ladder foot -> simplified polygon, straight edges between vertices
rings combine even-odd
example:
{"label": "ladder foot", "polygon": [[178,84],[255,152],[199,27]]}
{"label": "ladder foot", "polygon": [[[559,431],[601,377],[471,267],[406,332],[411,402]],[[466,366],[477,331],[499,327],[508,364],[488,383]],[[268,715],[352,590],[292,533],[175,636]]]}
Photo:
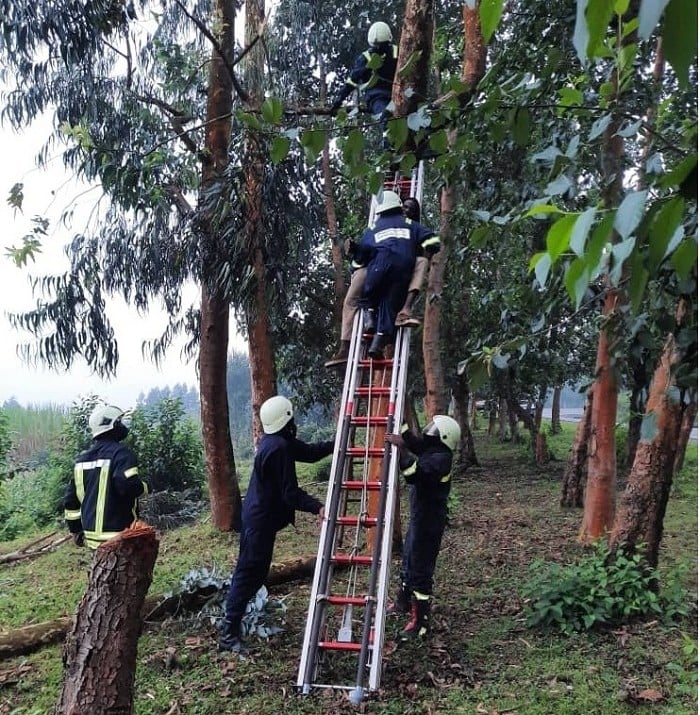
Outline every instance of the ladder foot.
{"label": "ladder foot", "polygon": [[349,698],[351,703],[356,706],[361,704],[363,700],[364,696],[364,690],[361,686],[356,686],[349,694]]}

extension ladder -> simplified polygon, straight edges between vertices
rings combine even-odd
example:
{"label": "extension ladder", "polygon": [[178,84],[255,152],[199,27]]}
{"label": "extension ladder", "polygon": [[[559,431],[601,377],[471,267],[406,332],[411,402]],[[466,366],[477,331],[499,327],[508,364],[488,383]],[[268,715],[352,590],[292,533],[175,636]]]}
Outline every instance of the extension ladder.
{"label": "extension ladder", "polygon": [[[341,406],[325,508],[326,517],[322,526],[298,673],[297,690],[306,695],[314,688],[348,690],[352,703],[359,704],[367,692],[377,690],[380,685],[387,594],[389,583],[394,518],[398,488],[398,450],[384,441],[385,434],[397,433],[403,414],[410,345],[410,328],[397,328],[392,359],[372,360],[366,357],[368,342],[363,334],[363,311],[358,311],[355,318],[341,401]],[[422,162],[408,180],[395,175],[386,179],[384,188],[394,190],[403,198],[410,196],[422,198]],[[376,201],[374,196],[370,208],[369,224],[373,224]]]}

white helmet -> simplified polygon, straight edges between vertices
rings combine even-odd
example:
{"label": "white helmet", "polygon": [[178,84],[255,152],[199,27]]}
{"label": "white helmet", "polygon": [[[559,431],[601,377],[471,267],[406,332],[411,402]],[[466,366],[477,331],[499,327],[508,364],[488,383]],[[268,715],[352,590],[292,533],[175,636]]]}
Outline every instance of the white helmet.
{"label": "white helmet", "polygon": [[371,25],[368,32],[368,42],[370,46],[375,46],[384,43],[393,41],[392,32],[387,23],[379,21],[381,22],[376,22]]}
{"label": "white helmet", "polygon": [[273,434],[278,432],[286,426],[293,418],[293,406],[290,400],[282,396],[277,395],[270,398],[263,403],[260,409],[260,417],[264,433],[269,434]]}
{"label": "white helmet", "polygon": [[89,427],[93,438],[110,431],[120,422],[125,413],[118,407],[110,405],[100,405],[95,407],[89,418]]}
{"label": "white helmet", "polygon": [[378,199],[375,211],[376,214],[380,214],[394,209],[402,209],[402,200],[396,192],[389,190],[383,190],[380,198]]}
{"label": "white helmet", "polygon": [[430,423],[423,429],[423,434],[430,436],[439,436],[440,440],[452,451],[455,451],[461,437],[461,430],[458,423],[451,417],[443,415],[435,415]]}

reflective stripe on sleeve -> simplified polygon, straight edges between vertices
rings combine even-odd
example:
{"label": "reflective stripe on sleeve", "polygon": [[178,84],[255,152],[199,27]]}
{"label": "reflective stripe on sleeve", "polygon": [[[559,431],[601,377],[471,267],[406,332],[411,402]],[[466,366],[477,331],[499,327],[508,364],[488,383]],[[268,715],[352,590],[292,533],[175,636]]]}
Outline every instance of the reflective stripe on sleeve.
{"label": "reflective stripe on sleeve", "polygon": [[413,462],[410,466],[403,470],[402,469],[402,474],[405,476],[410,476],[416,473],[417,471],[417,462]]}
{"label": "reflective stripe on sleeve", "polygon": [[125,471],[124,473],[127,478],[137,475],[138,475],[139,471],[137,466],[136,466],[126,470]]}
{"label": "reflective stripe on sleeve", "polygon": [[77,521],[81,519],[81,509],[73,510],[66,509],[64,512],[64,517],[66,521]]}
{"label": "reflective stripe on sleeve", "polygon": [[428,247],[433,245],[440,244],[440,238],[437,236],[432,236],[423,241],[421,245],[424,248]]}

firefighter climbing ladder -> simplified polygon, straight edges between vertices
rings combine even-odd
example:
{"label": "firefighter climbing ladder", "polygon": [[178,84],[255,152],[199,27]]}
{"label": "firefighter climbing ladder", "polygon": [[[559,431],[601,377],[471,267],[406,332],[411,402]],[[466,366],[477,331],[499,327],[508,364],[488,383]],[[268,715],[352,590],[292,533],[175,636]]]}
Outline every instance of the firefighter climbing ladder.
{"label": "firefighter climbing ladder", "polygon": [[[392,359],[372,360],[366,357],[367,343],[364,339],[362,311],[358,311],[355,319],[344,383],[325,511],[326,516],[321,531],[297,681],[297,690],[307,695],[314,687],[347,690],[353,703],[359,704],[367,692],[378,689],[381,676],[386,604],[393,534],[393,518],[397,498],[398,450],[384,442],[384,435],[396,432],[403,414],[411,329],[398,328]],[[394,190],[402,197],[422,198],[423,166],[422,161],[408,179],[393,173],[385,182],[384,188]],[[373,223],[377,200],[373,196],[368,224]]]}

